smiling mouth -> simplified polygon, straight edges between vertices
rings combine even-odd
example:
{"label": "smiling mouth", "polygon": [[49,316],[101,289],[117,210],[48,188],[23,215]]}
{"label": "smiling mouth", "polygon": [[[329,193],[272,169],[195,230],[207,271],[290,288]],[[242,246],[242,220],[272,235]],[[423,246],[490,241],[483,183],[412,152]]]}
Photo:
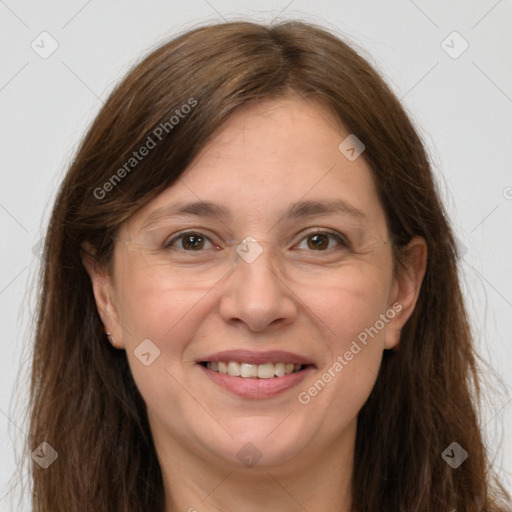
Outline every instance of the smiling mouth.
{"label": "smiling mouth", "polygon": [[300,372],[313,365],[298,364],[278,362],[274,363],[255,364],[249,363],[241,363],[233,361],[220,362],[212,361],[204,361],[199,364],[214,372],[228,375],[234,377],[239,377],[245,379],[266,379],[281,378],[287,375]]}

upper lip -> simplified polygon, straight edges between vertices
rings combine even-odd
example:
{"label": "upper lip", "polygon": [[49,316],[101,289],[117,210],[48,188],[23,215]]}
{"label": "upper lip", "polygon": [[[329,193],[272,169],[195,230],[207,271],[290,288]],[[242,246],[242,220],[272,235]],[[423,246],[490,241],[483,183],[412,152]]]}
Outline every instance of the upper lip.
{"label": "upper lip", "polygon": [[197,362],[234,362],[256,364],[275,363],[279,362],[306,365],[313,365],[314,363],[310,360],[302,356],[290,352],[277,350],[271,351],[258,352],[239,349],[241,350],[234,350],[218,352],[202,359]]}

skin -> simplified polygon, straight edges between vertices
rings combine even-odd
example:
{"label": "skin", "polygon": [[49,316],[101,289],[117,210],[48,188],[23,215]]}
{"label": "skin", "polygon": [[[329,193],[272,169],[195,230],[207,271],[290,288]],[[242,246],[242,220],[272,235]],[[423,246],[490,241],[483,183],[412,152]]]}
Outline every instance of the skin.
{"label": "skin", "polygon": [[[380,205],[370,169],[363,156],[351,162],[337,149],[348,133],[322,105],[290,97],[247,106],[235,112],[176,183],[145,206],[122,226],[116,246],[112,273],[108,274],[88,259],[84,260],[92,281],[99,313],[117,348],[126,351],[133,377],[147,405],[150,424],[162,470],[168,497],[166,511],[263,510],[281,512],[338,510],[348,512],[352,503],[350,490],[357,415],[373,388],[384,350],[397,348],[400,330],[413,311],[425,271],[427,253],[425,241],[417,237],[410,242],[411,257],[406,269],[395,273],[384,211]],[[255,351],[285,350],[307,357],[317,366],[300,385],[269,399],[243,399],[213,384],[196,362],[214,352],[241,348]],[[161,247],[172,235],[186,228],[205,231],[228,254],[228,240],[241,241],[250,235],[260,242],[264,252],[252,263],[239,262],[222,280],[186,283],[185,273],[173,271],[168,250]],[[372,326],[397,303],[400,309],[368,343],[305,405],[296,398],[326,373],[364,329]],[[222,203],[233,215],[223,221],[202,216],[159,219],[158,223],[142,228],[149,214],[176,201],[196,201],[200,199]],[[327,201],[341,198],[364,213],[364,220],[339,213],[284,221],[282,212],[289,204],[303,200]],[[315,229],[339,232],[351,240],[352,248],[341,247],[333,239],[325,253],[309,244],[308,234]],[[147,367],[136,358],[133,351],[147,337],[162,351],[159,357]],[[250,441],[261,458],[249,468],[236,455]]]}

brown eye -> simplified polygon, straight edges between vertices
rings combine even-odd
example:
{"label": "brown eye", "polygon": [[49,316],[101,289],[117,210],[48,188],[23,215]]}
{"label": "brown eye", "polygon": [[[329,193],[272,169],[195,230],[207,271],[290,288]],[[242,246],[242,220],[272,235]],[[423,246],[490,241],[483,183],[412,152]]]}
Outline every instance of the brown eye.
{"label": "brown eye", "polygon": [[342,250],[348,249],[352,246],[350,244],[344,235],[335,232],[323,231],[318,231],[306,235],[296,247],[299,249],[320,252],[325,252],[337,249]]}
{"label": "brown eye", "polygon": [[214,245],[208,237],[196,232],[184,232],[165,242],[163,247],[170,250],[186,251],[189,252],[203,252],[201,251],[214,248]]}
{"label": "brown eye", "polygon": [[189,234],[182,237],[182,242],[181,244],[183,249],[188,250],[199,250],[203,248],[205,240],[203,236],[193,234]]}
{"label": "brown eye", "polygon": [[308,248],[315,250],[323,250],[328,248],[329,244],[329,239],[328,235],[324,234],[314,234],[307,237],[308,242]]}

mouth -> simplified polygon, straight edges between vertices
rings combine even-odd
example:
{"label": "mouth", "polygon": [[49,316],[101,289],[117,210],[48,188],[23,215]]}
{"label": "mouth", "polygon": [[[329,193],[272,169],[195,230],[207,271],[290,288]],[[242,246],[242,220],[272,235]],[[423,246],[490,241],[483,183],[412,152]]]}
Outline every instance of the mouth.
{"label": "mouth", "polygon": [[252,364],[247,362],[227,361],[204,361],[199,364],[212,371],[234,377],[258,379],[282,378],[286,375],[297,373],[304,370],[311,365],[307,365],[279,362],[259,364]]}
{"label": "mouth", "polygon": [[316,368],[315,364],[303,357],[287,352],[280,351],[262,352],[255,352],[241,350],[217,353],[197,362],[207,377],[219,386],[242,398],[257,399],[270,398],[294,387]]}

